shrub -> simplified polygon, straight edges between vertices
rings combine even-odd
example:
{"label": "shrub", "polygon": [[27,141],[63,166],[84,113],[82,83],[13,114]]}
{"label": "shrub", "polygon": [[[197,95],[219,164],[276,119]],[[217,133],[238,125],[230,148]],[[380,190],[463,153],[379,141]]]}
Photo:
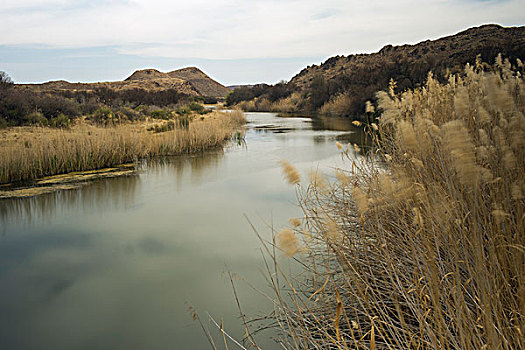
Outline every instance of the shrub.
{"label": "shrub", "polygon": [[0,89],[4,89],[9,87],[13,85],[13,82],[9,75],[6,72],[0,71]]}
{"label": "shrub", "polygon": [[60,128],[68,128],[71,124],[69,117],[63,114],[59,114],[58,116],[54,117],[52,117],[49,121],[49,125],[53,127]]}
{"label": "shrub", "polygon": [[135,121],[140,120],[143,118],[143,114],[136,110],[128,107],[121,107],[119,110],[119,112],[123,117],[124,118],[130,121]]}
{"label": "shrub", "polygon": [[169,114],[166,110],[162,109],[158,109],[151,111],[149,114],[151,117],[161,119],[168,119],[169,115]]}
{"label": "shrub", "polygon": [[316,110],[322,106],[330,97],[327,83],[323,75],[318,74],[313,77],[311,84],[310,82],[309,91],[309,101],[310,107],[314,110]]}
{"label": "shrub", "polygon": [[177,111],[178,114],[183,116],[188,115],[192,113],[192,111],[189,106],[185,105],[178,108]]}
{"label": "shrub", "polygon": [[34,125],[38,125],[43,126],[48,125],[48,121],[46,117],[40,112],[34,112],[27,115],[26,119],[28,124]]}
{"label": "shrub", "polygon": [[195,112],[199,114],[203,114],[207,113],[207,112],[206,108],[202,105],[196,102],[191,102],[187,105],[190,110]]}
{"label": "shrub", "polygon": [[91,116],[90,119],[94,121],[95,123],[103,125],[113,125],[116,123],[117,119],[111,108],[107,107],[101,107],[95,111]]}

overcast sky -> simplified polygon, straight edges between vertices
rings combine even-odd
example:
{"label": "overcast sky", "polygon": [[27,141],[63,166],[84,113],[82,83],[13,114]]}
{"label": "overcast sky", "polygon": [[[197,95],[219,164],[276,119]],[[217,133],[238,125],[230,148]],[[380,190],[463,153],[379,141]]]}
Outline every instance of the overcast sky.
{"label": "overcast sky", "polygon": [[49,80],[90,81],[122,80],[137,69],[152,68],[167,71],[191,65],[197,66],[225,85],[262,82],[274,83],[280,80],[288,80],[308,64],[318,64],[330,56],[375,52],[387,44],[415,43],[456,33],[470,27],[490,23],[512,26],[525,25],[525,0],[432,0],[426,1],[388,0],[177,0],[0,0],[0,70],[6,71],[16,82],[40,82]]}

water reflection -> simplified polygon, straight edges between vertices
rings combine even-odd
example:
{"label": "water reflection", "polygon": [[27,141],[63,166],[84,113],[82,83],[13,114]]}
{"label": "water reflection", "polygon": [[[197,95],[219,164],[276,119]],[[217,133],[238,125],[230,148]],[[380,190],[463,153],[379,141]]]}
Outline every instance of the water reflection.
{"label": "water reflection", "polygon": [[[188,155],[177,157],[168,157],[152,161],[147,164],[147,176],[151,176],[157,178],[169,177],[173,179],[177,189],[181,190],[184,183],[189,182],[193,185],[198,185],[213,178],[217,174],[216,169],[224,157],[224,151],[221,150],[207,152],[203,154]],[[232,145],[231,149],[238,147]]]}
{"label": "water reflection", "polygon": [[104,211],[109,209],[122,211],[133,207],[136,194],[137,187],[140,181],[139,176],[134,175],[123,177],[100,180],[96,180],[89,184],[75,189],[58,191],[37,196],[24,198],[4,199],[0,201],[0,224],[3,228],[3,232],[5,233],[9,224],[25,222],[28,224],[35,223],[42,220],[49,220],[59,214],[74,209],[83,212]]}
{"label": "water reflection", "polygon": [[131,209],[136,205],[135,200],[140,183],[145,177],[154,178],[171,178],[177,190],[182,190],[184,184],[188,182],[194,186],[198,185],[217,176],[216,170],[220,161],[224,156],[224,151],[219,150],[203,154],[189,155],[177,157],[168,157],[151,161],[142,165],[139,174],[114,178],[97,180],[74,189],[53,192],[31,197],[7,199],[0,199],[0,233],[6,235],[10,224],[19,223],[25,223],[29,225],[44,220],[51,220],[58,215],[73,211],[86,213],[91,212],[104,212],[108,210],[126,211]]}

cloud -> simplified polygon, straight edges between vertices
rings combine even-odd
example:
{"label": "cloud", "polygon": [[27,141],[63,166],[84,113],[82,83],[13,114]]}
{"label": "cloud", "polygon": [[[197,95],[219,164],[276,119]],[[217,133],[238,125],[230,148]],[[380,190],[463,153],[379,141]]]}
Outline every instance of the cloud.
{"label": "cloud", "polygon": [[205,0],[183,1],[149,0],[98,0],[93,1],[39,0],[10,0],[0,3],[0,31],[8,34],[0,37],[0,45],[43,44],[58,47],[118,46],[121,53],[165,57],[238,58],[315,56],[375,50],[388,42],[399,43],[437,37],[483,23],[495,22],[508,25],[523,23],[525,10],[522,0],[510,0],[503,2],[434,0],[415,3],[411,1],[358,1],[328,0],[321,3],[316,0],[263,0],[229,0],[217,1]]}

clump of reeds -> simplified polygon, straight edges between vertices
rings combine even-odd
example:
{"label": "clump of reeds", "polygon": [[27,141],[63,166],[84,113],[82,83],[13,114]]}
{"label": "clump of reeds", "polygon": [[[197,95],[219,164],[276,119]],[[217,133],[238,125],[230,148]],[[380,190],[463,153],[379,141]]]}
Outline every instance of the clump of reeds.
{"label": "clump of reeds", "polygon": [[85,124],[75,126],[69,129],[53,129],[34,127],[13,128],[4,132],[5,140],[1,141],[0,154],[0,183],[36,179],[44,176],[103,168],[147,158],[197,152],[222,146],[245,120],[241,111],[234,111],[230,113],[215,113],[202,121],[185,123],[175,121],[161,133],[150,132],[142,124],[124,124],[113,127],[104,127]]}
{"label": "clump of reeds", "polygon": [[[275,318],[285,335],[280,339],[285,348],[334,349],[525,349],[525,90],[523,76],[506,61],[498,59],[495,66],[485,71],[467,65],[464,75],[450,77],[448,83],[442,85],[430,75],[424,87],[398,95],[379,93],[379,107],[383,112],[377,132],[377,152],[382,161],[376,158],[354,164],[351,171],[339,170],[331,186],[311,184],[297,188],[306,219],[298,225],[277,236],[288,256],[300,251],[296,236],[307,233],[308,254],[300,257],[308,276],[284,276],[284,287],[277,287]],[[281,272],[269,275],[274,287],[283,283]],[[289,290],[289,299],[282,296]]]}
{"label": "clump of reeds", "polygon": [[335,96],[324,104],[322,106],[319,111],[321,115],[336,116],[347,116],[353,107],[354,103],[352,96],[348,92],[344,92]]}

